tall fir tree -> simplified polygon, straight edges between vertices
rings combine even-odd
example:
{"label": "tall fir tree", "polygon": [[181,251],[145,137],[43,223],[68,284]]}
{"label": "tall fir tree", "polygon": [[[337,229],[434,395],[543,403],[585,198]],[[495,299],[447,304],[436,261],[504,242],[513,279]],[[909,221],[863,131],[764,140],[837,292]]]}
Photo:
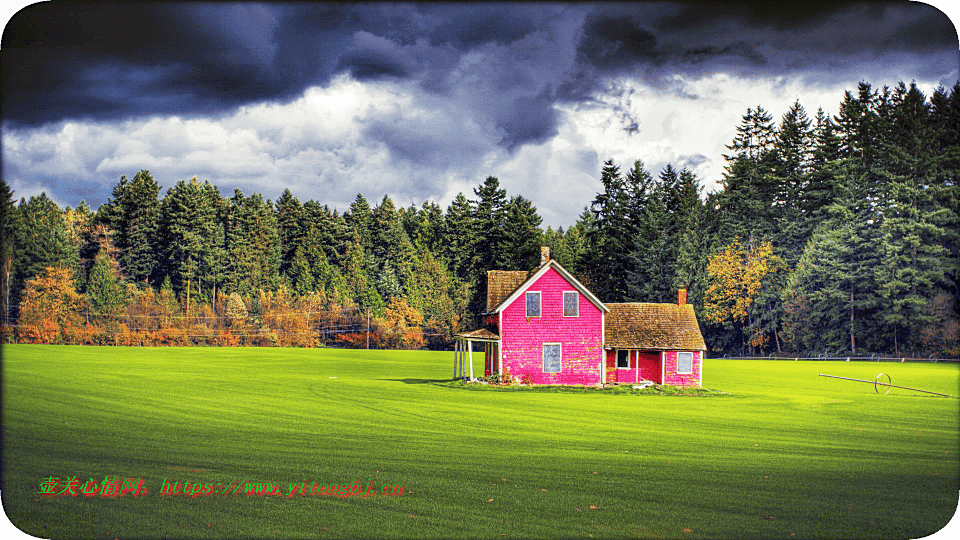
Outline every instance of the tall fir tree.
{"label": "tall fir tree", "polygon": [[276,203],[276,218],[278,237],[280,248],[280,262],[279,271],[281,275],[287,275],[293,260],[295,251],[299,246],[304,233],[303,228],[303,207],[298,199],[292,195],[289,189],[285,189]]}
{"label": "tall fir tree", "polygon": [[373,267],[368,272],[375,277],[374,282],[382,298],[402,298],[413,273],[412,267],[415,251],[402,224],[401,217],[391,199],[385,195],[382,201],[371,213],[371,249],[370,254],[373,259]]}
{"label": "tall fir tree", "polygon": [[8,328],[12,321],[11,316],[13,311],[11,290],[13,285],[16,244],[16,238],[15,234],[17,219],[17,210],[13,196],[13,192],[5,180],[0,179],[0,234],[3,240],[0,244],[0,290],[2,305],[2,314],[0,314],[0,324],[2,324],[2,335],[0,335],[0,342],[5,342],[8,337]]}
{"label": "tall fir tree", "polygon": [[189,182],[181,181],[169,189],[161,204],[160,235],[160,252],[162,264],[158,267],[163,277],[170,277],[174,288],[184,296],[183,308],[190,314],[197,303],[196,298],[205,298],[208,290],[212,295],[216,287],[223,278],[223,268],[225,264],[224,243],[224,231],[220,216],[221,197],[217,188],[208,182],[200,183],[195,176]]}
{"label": "tall fir tree", "polygon": [[445,260],[451,271],[462,281],[469,283],[472,277],[472,263],[477,241],[477,225],[474,215],[474,205],[462,193],[458,193],[448,207],[445,215],[441,234],[442,242],[441,258]]}
{"label": "tall fir tree", "polygon": [[90,307],[94,315],[108,332],[114,333],[118,330],[122,315],[127,302],[125,287],[120,275],[119,264],[110,254],[107,249],[103,249],[95,258],[88,280],[86,293]]}
{"label": "tall fir tree", "polygon": [[238,188],[233,197],[227,201],[225,212],[225,248],[228,260],[225,276],[231,292],[236,291],[242,294],[251,294],[259,290],[274,291],[280,284],[281,247],[275,212],[270,201],[265,201],[258,192],[246,198]]}
{"label": "tall fir tree", "polygon": [[474,268],[477,275],[485,274],[487,270],[497,269],[496,265],[498,258],[497,250],[501,245],[507,198],[506,190],[501,188],[497,177],[490,176],[485,179],[483,184],[473,190],[477,198],[474,202],[474,218],[477,230],[477,240],[475,246],[475,255]]}
{"label": "tall fir tree", "polygon": [[496,254],[494,267],[503,269],[530,270],[536,268],[539,264],[542,239],[540,227],[542,220],[532,202],[522,196],[518,195],[510,198],[504,207],[504,220],[500,240],[495,250]]}
{"label": "tall fir tree", "polygon": [[115,232],[114,244],[119,251],[119,261],[122,275],[130,282],[141,283],[155,277],[154,273],[160,261],[157,259],[158,247],[157,243],[161,204],[159,199],[160,187],[148,170],[141,170],[135,174],[131,181],[123,174],[118,184],[114,186],[111,198],[97,212],[96,223],[105,223]]}
{"label": "tall fir tree", "polygon": [[349,226],[352,232],[357,238],[364,253],[368,253],[372,246],[371,233],[372,210],[369,203],[362,194],[358,194],[345,216],[346,222]]}

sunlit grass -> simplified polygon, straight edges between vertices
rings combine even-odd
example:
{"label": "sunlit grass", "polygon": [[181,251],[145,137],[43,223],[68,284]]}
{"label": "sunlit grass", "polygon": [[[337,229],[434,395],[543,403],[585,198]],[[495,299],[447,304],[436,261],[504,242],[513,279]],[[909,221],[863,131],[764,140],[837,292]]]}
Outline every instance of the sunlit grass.
{"label": "sunlit grass", "polygon": [[[945,526],[957,507],[960,401],[897,389],[879,396],[869,384],[818,377],[822,373],[872,380],[882,370],[897,384],[957,395],[960,376],[958,365],[705,360],[704,385],[731,395],[671,396],[607,392],[473,391],[447,383],[453,374],[453,353],[237,348],[121,348],[5,346],[3,350],[3,505],[12,522],[34,536],[72,538],[474,538],[624,537],[803,538],[918,538]],[[158,496],[164,479],[226,485],[237,479],[282,484],[302,482],[404,484],[403,496],[369,498],[218,496],[191,498]],[[107,475],[143,478],[152,492],[140,498],[45,498],[37,495],[39,482],[48,476],[103,479]]]}

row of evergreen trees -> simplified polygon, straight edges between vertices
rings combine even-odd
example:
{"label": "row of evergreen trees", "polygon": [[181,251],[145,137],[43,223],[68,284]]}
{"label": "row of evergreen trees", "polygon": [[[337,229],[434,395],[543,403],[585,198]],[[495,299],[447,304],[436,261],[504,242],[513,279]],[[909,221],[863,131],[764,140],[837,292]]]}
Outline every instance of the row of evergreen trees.
{"label": "row of evergreen trees", "polygon": [[361,194],[343,214],[315,201],[301,202],[287,189],[276,202],[236,192],[227,199],[209,182],[180,181],[161,197],[159,185],[146,170],[120,180],[109,201],[94,213],[84,205],[63,211],[43,195],[16,204],[3,183],[3,291],[8,323],[16,324],[28,281],[49,266],[71,268],[88,314],[121,318],[133,294],[121,284],[167,292],[186,315],[203,310],[222,318],[228,297],[255,313],[263,291],[281,291],[293,298],[320,298],[324,309],[353,308],[381,319],[410,308],[432,347],[445,347],[452,334],[481,323],[488,269],[532,269],[539,263],[539,245],[550,245],[553,256],[606,301],[675,302],[677,288],[688,289],[712,353],[849,353],[883,352],[952,355],[960,353],[958,338],[960,119],[960,85],[935,91],[929,99],[913,84],[879,89],[865,83],[845,94],[836,117],[819,110],[812,120],[798,101],[777,122],[760,106],[748,109],[730,148],[721,190],[705,195],[695,174],[668,166],[654,178],[638,160],[624,172],[611,160],[601,170],[602,189],[572,227],[542,230],[537,209],[522,195],[509,196],[493,176],[474,189],[472,198],[459,194],[445,210],[433,202],[397,209],[388,196],[373,208]]}

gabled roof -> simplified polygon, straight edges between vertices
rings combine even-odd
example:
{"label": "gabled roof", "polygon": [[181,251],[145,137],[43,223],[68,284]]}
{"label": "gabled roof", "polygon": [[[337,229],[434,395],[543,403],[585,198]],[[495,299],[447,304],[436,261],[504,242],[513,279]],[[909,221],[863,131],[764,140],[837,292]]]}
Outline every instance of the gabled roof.
{"label": "gabled roof", "polygon": [[455,335],[459,338],[470,339],[481,341],[498,341],[501,337],[485,328],[462,333]]}
{"label": "gabled roof", "polygon": [[491,270],[487,272],[487,303],[486,312],[493,312],[495,308],[521,285],[526,281],[530,274],[526,271],[513,271]]}
{"label": "gabled roof", "polygon": [[605,318],[605,347],[656,350],[707,350],[704,342],[692,304],[650,303],[607,303],[609,310]]}
{"label": "gabled roof", "polygon": [[[569,283],[592,303],[604,312],[609,311],[607,307],[592,293],[558,263],[551,260],[540,266],[533,274],[525,272],[514,272],[492,271],[488,272],[488,313],[497,313],[510,304],[551,268],[555,270]],[[491,307],[491,299],[490,276],[491,272],[498,272],[514,275],[498,277],[502,285],[508,284],[510,280],[519,279],[520,273],[529,276],[517,285],[511,293]]]}

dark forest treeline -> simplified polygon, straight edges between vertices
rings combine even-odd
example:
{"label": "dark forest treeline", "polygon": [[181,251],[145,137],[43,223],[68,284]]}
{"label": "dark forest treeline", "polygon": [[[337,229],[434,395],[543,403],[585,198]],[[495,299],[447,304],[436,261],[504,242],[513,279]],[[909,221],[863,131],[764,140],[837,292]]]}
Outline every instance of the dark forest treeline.
{"label": "dark forest treeline", "polygon": [[147,170],[120,179],[109,201],[93,213],[85,204],[62,210],[44,195],[16,202],[6,183],[2,183],[2,292],[5,311],[3,340],[38,343],[175,344],[316,346],[321,345],[446,348],[455,333],[475,328],[484,307],[487,269],[532,269],[539,264],[539,245],[549,245],[553,256],[606,301],[672,302],[683,287],[697,310],[711,353],[870,353],[958,355],[958,338],[960,119],[960,85],[925,96],[913,84],[877,89],[863,83],[844,95],[836,117],[819,111],[811,118],[798,101],[777,122],[760,106],[748,109],[731,144],[721,190],[705,195],[695,174],[668,166],[654,177],[639,160],[623,168],[608,160],[601,171],[601,190],[571,227],[543,230],[537,210],[525,196],[509,194],[490,176],[467,196],[459,194],[445,210],[433,202],[398,209],[388,196],[372,206],[361,194],[343,213],[311,200],[303,203],[287,189],[276,202],[236,191],[228,198],[209,182],[181,181],[164,192]]}

